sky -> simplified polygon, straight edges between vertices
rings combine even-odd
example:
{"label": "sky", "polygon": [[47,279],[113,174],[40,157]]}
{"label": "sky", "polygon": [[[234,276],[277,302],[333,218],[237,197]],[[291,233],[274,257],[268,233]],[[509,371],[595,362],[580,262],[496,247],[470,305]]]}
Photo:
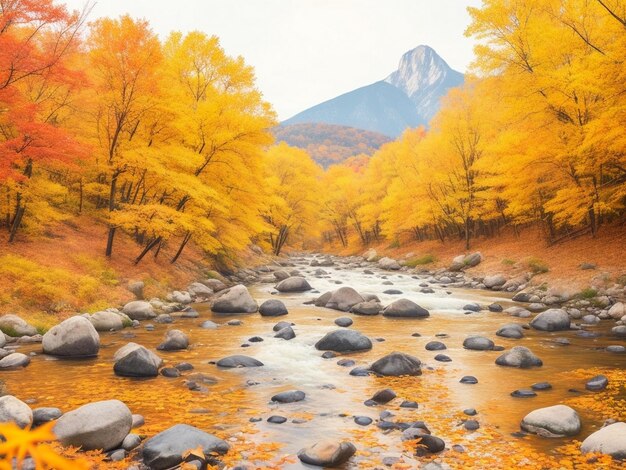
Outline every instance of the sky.
{"label": "sky", "polygon": [[[469,21],[466,6],[480,6],[481,0],[176,0],[97,0],[89,20],[104,16],[115,17],[124,14],[148,20],[156,33],[163,39],[173,30],[185,32],[199,30],[218,37],[227,54],[234,56],[240,55],[255,68],[258,87],[277,112],[281,121],[309,107],[341,94],[382,79],[395,70],[403,53],[421,44],[429,45],[455,69],[464,72],[473,58],[473,41],[463,36]],[[59,0],[71,9],[82,9],[87,0]]]}

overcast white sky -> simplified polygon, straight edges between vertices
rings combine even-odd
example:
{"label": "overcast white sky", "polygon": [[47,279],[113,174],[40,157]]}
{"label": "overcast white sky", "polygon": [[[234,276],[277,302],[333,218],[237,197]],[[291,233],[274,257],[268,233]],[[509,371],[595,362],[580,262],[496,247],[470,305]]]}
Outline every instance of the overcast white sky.
{"label": "overcast white sky", "polygon": [[[481,0],[176,0],[98,0],[89,18],[126,14],[149,20],[154,30],[163,38],[172,30],[184,31],[199,30],[220,37],[222,45],[229,55],[242,55],[256,70],[257,82],[266,99],[273,104],[281,121],[302,110],[343,93],[382,79],[395,69],[402,54],[420,44],[432,46],[454,69],[464,72],[471,61],[473,43],[462,35],[469,21],[466,6],[480,6]],[[60,0],[72,9],[81,8],[87,0]]]}

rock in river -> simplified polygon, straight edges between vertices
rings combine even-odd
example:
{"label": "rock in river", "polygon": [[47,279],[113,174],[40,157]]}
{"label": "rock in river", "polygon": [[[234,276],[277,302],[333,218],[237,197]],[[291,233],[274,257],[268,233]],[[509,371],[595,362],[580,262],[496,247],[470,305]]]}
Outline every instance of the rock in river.
{"label": "rock in river", "polygon": [[0,422],[13,422],[21,428],[24,428],[31,425],[33,421],[33,414],[31,409],[28,405],[12,395],[7,395],[0,397]]}
{"label": "rock in river", "polygon": [[155,353],[140,345],[131,342],[119,349],[114,355],[115,364],[114,365],[114,371],[116,375],[127,377],[156,377],[163,362]]}
{"label": "rock in river", "polygon": [[608,378],[604,375],[597,375],[591,379],[586,382],[586,389],[592,391],[601,391],[605,389],[608,385]]}
{"label": "rock in river", "polygon": [[487,350],[493,350],[495,345],[494,346],[494,342],[487,338],[480,336],[470,336],[464,340],[463,345],[464,349],[474,350],[478,350],[482,351]]}
{"label": "rock in river", "polygon": [[521,325],[514,323],[509,323],[511,324],[506,324],[501,327],[496,333],[496,335],[502,337],[512,339],[520,339],[524,337],[523,329]]}
{"label": "rock in river", "polygon": [[189,345],[189,339],[187,335],[181,331],[176,329],[172,329],[167,331],[164,341],[156,348],[159,350],[164,350],[168,351],[188,349],[187,348]]}
{"label": "rock in river", "polygon": [[213,453],[224,454],[229,451],[229,446],[227,442],[192,426],[184,424],[178,424],[147,440],[144,445],[142,451],[143,462],[151,469],[156,470],[162,470],[176,467],[183,462],[183,456],[187,451],[200,448],[207,458]]}
{"label": "rock in river", "polygon": [[534,328],[543,331],[554,331],[569,330],[571,321],[567,312],[562,309],[549,309],[536,316],[529,324]]}
{"label": "rock in river", "polygon": [[69,357],[86,357],[95,356],[98,354],[100,343],[100,338],[97,331],[89,320],[81,316],[75,316],[67,319],[53,327],[43,335],[42,345],[44,353],[58,356]]}
{"label": "rock in river", "polygon": [[297,390],[290,390],[292,391],[287,391],[279,393],[273,396],[270,401],[284,404],[287,403],[292,403],[301,401],[305,399],[306,395],[304,392]]}
{"label": "rock in river", "polygon": [[283,302],[277,299],[270,299],[265,301],[260,305],[259,309],[259,313],[263,316],[280,316],[288,314],[288,310]]}
{"label": "rock in river", "polygon": [[32,326],[18,316],[13,314],[6,314],[1,316],[0,317],[0,329],[8,334],[16,336],[33,336],[37,334],[36,328]]}
{"label": "rock in river", "polygon": [[260,361],[252,357],[241,355],[233,355],[221,359],[217,362],[217,366],[225,368],[231,368],[254,367],[259,367],[265,365]]}
{"label": "rock in river", "polygon": [[400,317],[421,318],[429,316],[429,312],[417,304],[407,299],[400,299],[395,301],[386,307],[383,311],[383,316],[390,317]]}
{"label": "rock in river", "polygon": [[118,400],[109,400],[91,403],[69,412],[60,417],[52,430],[63,445],[80,447],[84,450],[101,449],[105,451],[119,447],[131,429],[132,423],[132,414],[128,407],[122,402]]}
{"label": "rock in river", "polygon": [[581,446],[581,453],[597,452],[610,455],[616,459],[626,459],[626,422],[617,422],[604,427],[593,433],[584,440]]}
{"label": "rock in river", "polygon": [[140,300],[128,302],[123,308],[123,313],[127,315],[131,320],[141,320],[148,319],[156,317],[156,314],[153,309],[152,305],[148,302]]}
{"label": "rock in river", "polygon": [[526,415],[521,422],[521,428],[525,431],[539,435],[543,437],[555,437],[572,436],[578,434],[581,428],[581,422],[577,412],[573,409],[565,405],[557,405],[548,407],[537,409]]}
{"label": "rock in river", "polygon": [[497,358],[495,362],[498,365],[522,368],[528,368],[536,366],[542,366],[543,362],[538,357],[534,355],[530,349],[521,346],[514,347]]}
{"label": "rock in river", "polygon": [[304,277],[298,276],[292,276],[285,279],[278,283],[275,287],[279,292],[303,292],[313,289]]}
{"label": "rock in river", "polygon": [[253,313],[258,310],[258,306],[244,285],[240,284],[221,291],[218,298],[213,303],[211,307],[212,311],[218,313],[232,314],[241,313]]}
{"label": "rock in river", "polygon": [[333,291],[324,306],[327,308],[343,311],[349,311],[354,306],[363,302],[364,302],[364,298],[353,288],[345,286]]}
{"label": "rock in river", "polygon": [[350,310],[350,312],[359,315],[366,315],[370,316],[379,314],[383,309],[382,305],[378,302],[374,300],[366,302],[361,302],[353,306]]}
{"label": "rock in river", "polygon": [[0,360],[0,369],[12,369],[21,367],[25,367],[30,364],[31,358],[23,353],[12,353],[7,355]]}
{"label": "rock in river", "polygon": [[420,360],[410,355],[398,352],[394,352],[383,357],[372,364],[370,370],[382,376],[403,376],[401,375],[417,376],[421,375],[421,364]]}
{"label": "rock in river", "polygon": [[340,330],[336,330],[327,334],[315,344],[316,349],[321,350],[328,350],[338,352],[346,352],[368,350],[372,348],[372,343],[370,339],[359,332],[355,330],[342,329]]}
{"label": "rock in river", "polygon": [[348,442],[325,441],[319,442],[307,448],[302,449],[297,453],[298,457],[303,463],[320,467],[333,467],[341,465],[349,460],[356,451],[356,447],[352,443]]}

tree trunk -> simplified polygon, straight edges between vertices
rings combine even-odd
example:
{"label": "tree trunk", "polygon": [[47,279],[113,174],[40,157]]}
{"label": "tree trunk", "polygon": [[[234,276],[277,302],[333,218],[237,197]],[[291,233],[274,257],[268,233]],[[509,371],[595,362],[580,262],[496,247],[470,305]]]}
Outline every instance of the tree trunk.
{"label": "tree trunk", "polygon": [[17,211],[12,224],[11,229],[9,240],[9,243],[12,243],[14,240],[21,223],[25,210],[25,206],[20,206]]}
{"label": "tree trunk", "polygon": [[158,244],[159,244],[162,238],[163,237],[157,237],[147,244],[143,251],[140,254],[135,260],[134,263],[136,265],[141,261],[146,254]]}
{"label": "tree trunk", "polygon": [[175,263],[183,251],[183,250],[188,242],[190,241],[191,237],[192,236],[190,232],[187,232],[178,250],[175,255],[171,260],[171,264]]}
{"label": "tree trunk", "polygon": [[[119,174],[116,170],[112,176],[110,187],[109,204],[109,213],[113,212],[115,208],[115,195],[117,184],[117,179]],[[109,223],[109,230],[107,239],[106,256],[110,258],[112,255],[113,243],[116,230],[115,226]]]}

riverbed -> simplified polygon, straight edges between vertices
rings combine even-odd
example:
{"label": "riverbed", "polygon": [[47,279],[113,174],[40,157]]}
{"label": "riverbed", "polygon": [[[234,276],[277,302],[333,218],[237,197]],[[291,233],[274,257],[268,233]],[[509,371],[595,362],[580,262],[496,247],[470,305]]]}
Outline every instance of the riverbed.
{"label": "riverbed", "polygon": [[[101,351],[97,358],[82,360],[59,360],[39,353],[40,345],[22,345],[18,351],[38,353],[26,369],[1,372],[8,391],[33,407],[52,406],[68,411],[87,402],[113,398],[123,400],[133,412],[144,415],[146,423],[138,432],[149,436],[181,421],[226,438],[234,447],[229,461],[273,462],[278,468],[307,468],[292,456],[302,448],[324,438],[353,440],[359,451],[346,468],[364,468],[368,462],[379,463],[385,456],[401,458],[407,451],[400,439],[401,431],[383,432],[375,427],[381,412],[387,410],[397,415],[390,420],[425,421],[433,433],[445,439],[448,448],[458,442],[469,450],[484,431],[494,438],[516,440],[520,420],[532,409],[559,404],[593,392],[586,392],[580,369],[623,370],[626,366],[626,355],[608,353],[605,346],[626,343],[609,335],[609,323],[587,328],[600,336],[584,339],[575,330],[549,333],[526,329],[524,338],[516,340],[497,337],[494,333],[505,323],[527,324],[527,320],[485,310],[468,314],[463,308],[467,303],[516,305],[507,293],[453,288],[430,282],[428,277],[367,267],[350,267],[339,260],[335,265],[321,268],[328,274],[315,276],[316,267],[309,266],[312,257],[294,258],[294,264],[316,291],[280,295],[269,282],[247,286],[258,304],[269,298],[280,298],[290,311],[286,316],[270,318],[258,314],[226,316],[214,315],[206,304],[193,305],[201,317],[194,319],[177,318],[173,324],[154,324],[154,332],[146,329],[147,320],[140,327],[101,334]],[[159,352],[169,365],[189,361],[195,369],[179,378],[130,379],[114,376],[112,356],[116,350],[131,340],[153,349],[162,341],[165,331],[174,327],[190,335],[191,346],[187,351]],[[359,316],[304,304],[305,301],[341,286],[349,286],[363,293],[377,294],[384,306],[400,298],[408,298],[430,311],[430,317],[423,319],[394,319],[378,316]],[[327,332],[338,329],[333,320],[344,315],[352,318],[354,328],[372,339],[374,345],[371,350],[324,360],[313,345]],[[353,367],[366,366],[393,350],[410,354],[423,361],[423,376],[395,379],[350,376]],[[531,370],[499,367],[493,362],[502,352],[464,350],[463,339],[474,334],[486,336],[507,349],[519,345],[529,347],[545,365]],[[233,354],[246,354],[264,362],[263,368],[219,369],[212,362]],[[525,436],[522,444],[540,453],[550,454],[569,440]],[[584,427],[576,439],[581,440],[601,426],[606,415],[574,406],[580,414]],[[452,425],[467,408],[476,408],[481,429],[472,433]],[[399,397],[391,404],[369,407],[363,402],[391,384]],[[290,404],[270,404],[270,398],[278,392],[295,389],[306,392],[306,400]],[[547,380],[553,387],[530,398],[514,398],[509,393]],[[297,337],[288,341],[274,338],[273,325],[279,321],[292,321]],[[204,391],[191,391],[186,387],[190,374],[205,373],[203,386]],[[425,351],[425,344],[436,339],[447,345],[445,351]],[[369,416],[375,421],[367,429],[355,424],[353,416]],[[404,399],[419,402],[418,409],[400,409],[398,405]],[[284,424],[269,424],[266,419],[274,414],[288,418]],[[458,383],[465,374],[475,376],[479,383],[472,385]],[[202,329],[199,324],[208,319],[221,325],[216,329]],[[355,361],[355,366],[343,367],[336,362],[347,357]],[[433,359],[441,352],[453,359],[446,364]],[[420,284],[427,282],[435,293],[420,293]],[[225,324],[234,317],[243,321],[238,327]],[[383,294],[386,289],[399,289],[402,294]],[[570,345],[561,345],[555,338],[568,338]],[[262,342],[248,342],[252,336],[261,336]],[[626,400],[624,388],[616,399]],[[365,449],[377,442],[371,454]]]}

